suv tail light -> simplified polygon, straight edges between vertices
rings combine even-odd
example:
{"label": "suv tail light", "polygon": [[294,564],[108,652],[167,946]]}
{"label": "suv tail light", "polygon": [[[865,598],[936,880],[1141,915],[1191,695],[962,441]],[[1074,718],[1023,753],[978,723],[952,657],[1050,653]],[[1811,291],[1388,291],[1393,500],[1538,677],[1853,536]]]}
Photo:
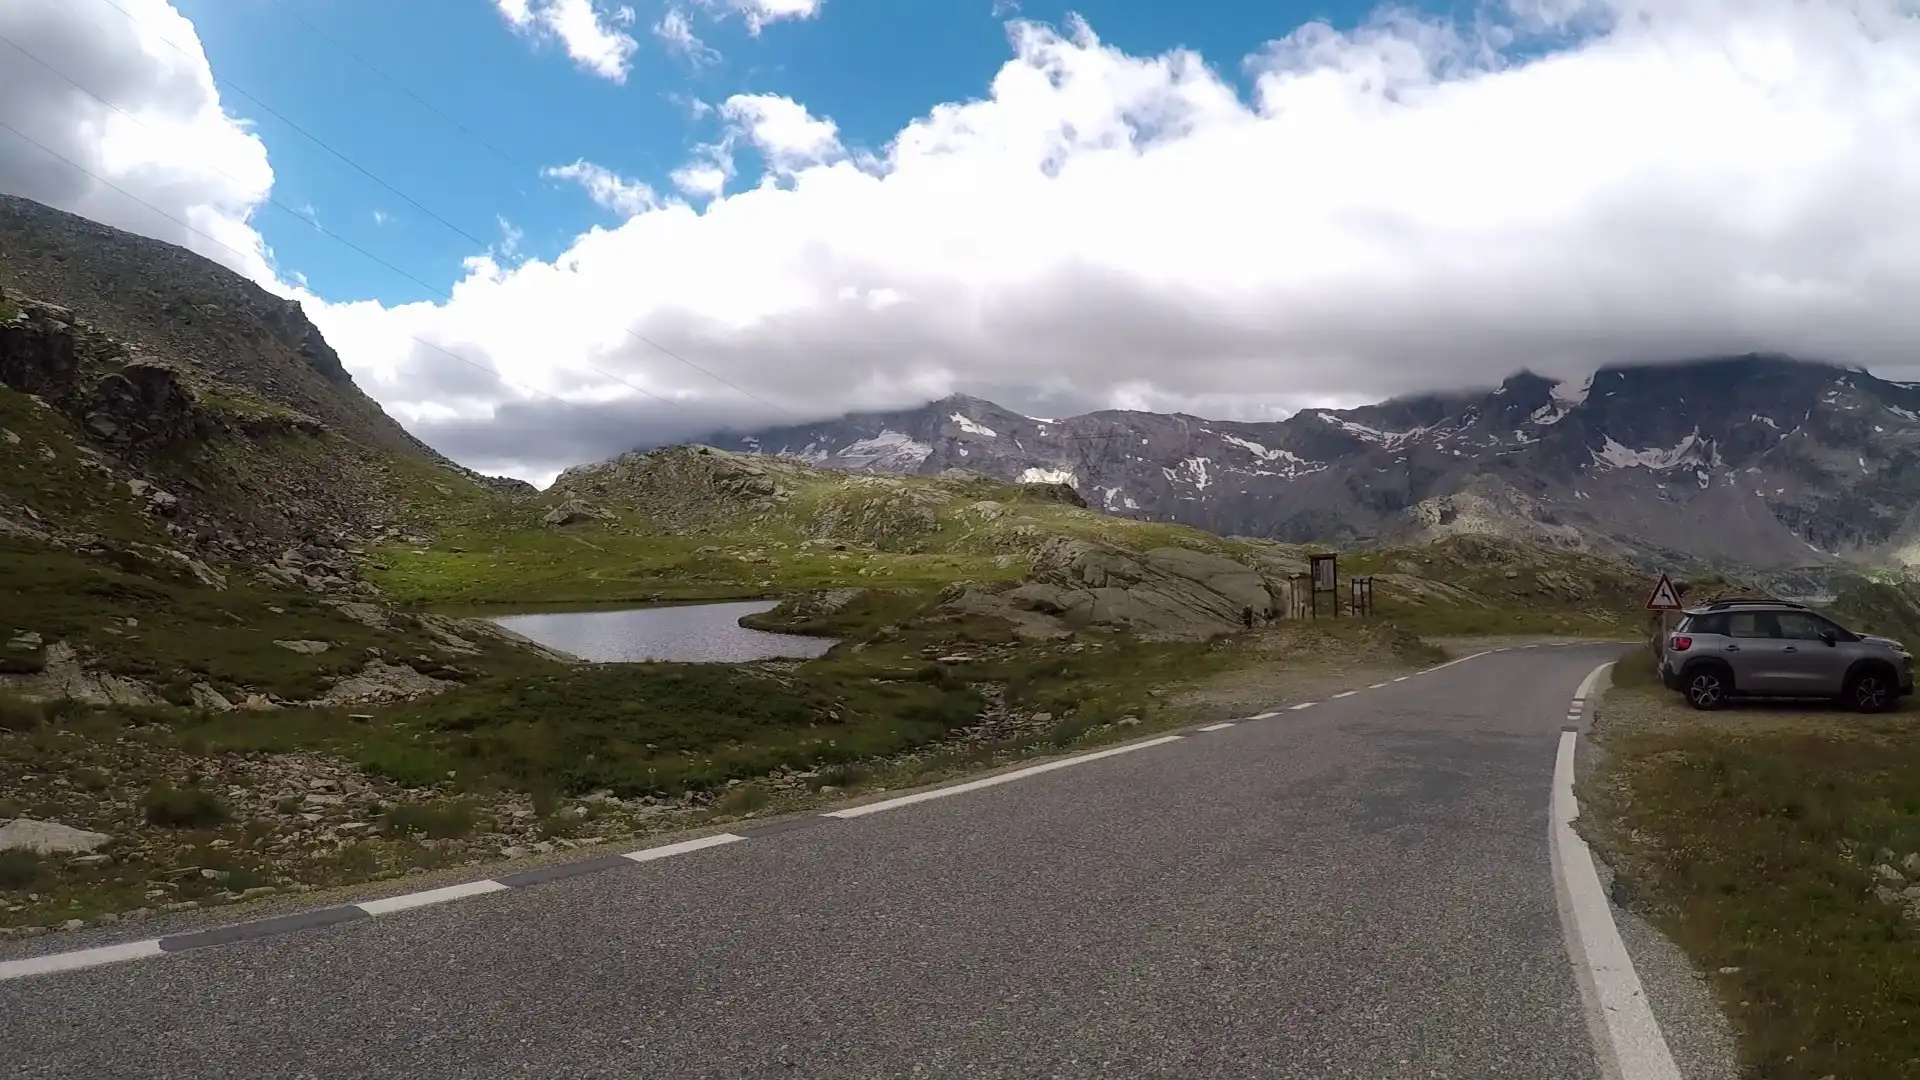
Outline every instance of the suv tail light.
{"label": "suv tail light", "polygon": [[1674,635],[1670,641],[1670,646],[1671,650],[1684,652],[1690,648],[1692,644],[1692,637],[1681,635]]}

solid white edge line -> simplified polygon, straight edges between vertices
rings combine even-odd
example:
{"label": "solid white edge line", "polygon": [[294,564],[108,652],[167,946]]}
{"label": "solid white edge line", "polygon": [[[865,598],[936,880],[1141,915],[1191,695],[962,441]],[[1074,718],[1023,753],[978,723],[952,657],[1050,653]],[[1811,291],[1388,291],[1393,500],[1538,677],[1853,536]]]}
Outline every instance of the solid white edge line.
{"label": "solid white edge line", "polygon": [[1217,723],[1199,728],[1198,730],[1204,732],[1213,732],[1223,730],[1235,726],[1235,723],[1231,721]]}
{"label": "solid white edge line", "polygon": [[1349,690],[1332,695],[1334,699],[1341,699],[1353,696],[1359,692],[1356,690]]}
{"label": "solid white edge line", "polygon": [[693,839],[630,852],[622,853],[622,857],[638,863],[646,862],[745,840],[746,837],[730,833],[720,833]]}
{"label": "solid white edge line", "polygon": [[1613,665],[1605,664],[1597,668],[1584,679],[1575,692],[1574,700],[1579,703],[1591,696],[1603,672]]}
{"label": "solid white edge line", "polygon": [[490,878],[440,888],[358,903],[354,905],[370,916],[378,916],[504,890],[509,887]]}
{"label": "solid white edge line", "polygon": [[1290,711],[1300,711],[1314,706],[1317,702],[1302,702],[1288,707]]}
{"label": "solid white edge line", "polygon": [[983,789],[1067,767],[1180,741],[1182,736],[1168,735],[1157,738],[1053,761],[976,780],[826,813],[822,816],[844,819],[859,817],[918,803]]}
{"label": "solid white edge line", "polygon": [[[1616,926],[1590,849],[1574,828],[1579,811],[1573,788],[1578,732],[1563,731],[1555,761],[1550,818],[1552,863],[1569,953],[1588,1005],[1588,1018],[1602,1057],[1605,1075],[1623,1080],[1680,1080],[1680,1075]],[[1603,665],[1589,679],[1594,682],[1609,665]]]}
{"label": "solid white edge line", "polygon": [[98,966],[163,955],[158,938],[9,961],[0,961],[0,981]]}

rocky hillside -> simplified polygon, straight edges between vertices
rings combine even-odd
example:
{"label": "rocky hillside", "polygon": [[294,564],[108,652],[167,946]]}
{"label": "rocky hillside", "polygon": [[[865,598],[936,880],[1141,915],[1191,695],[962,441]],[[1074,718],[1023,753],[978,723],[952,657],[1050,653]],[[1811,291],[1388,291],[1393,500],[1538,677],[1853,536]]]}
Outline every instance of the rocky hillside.
{"label": "rocky hillside", "polygon": [[369,553],[384,544],[425,542],[451,508],[513,501],[415,441],[358,390],[301,311],[198,256],[18,200],[0,198],[0,596],[0,690],[96,703],[197,705],[210,708],[317,701],[338,704],[399,699],[454,687],[473,665],[540,657],[485,627],[393,610],[367,576]]}
{"label": "rocky hillside", "polygon": [[440,457],[405,431],[359,390],[335,353],[295,302],[277,297],[214,262],[178,247],[118,230],[17,197],[0,195],[0,291],[80,313],[92,332],[117,343],[127,357],[158,356],[317,421],[354,442],[444,464]]}
{"label": "rocky hillside", "polygon": [[1352,410],[1310,410],[1271,424],[1213,421],[1189,416],[1110,411],[1056,420],[1024,417],[977,398],[953,397],[913,410],[848,416],[832,422],[710,438],[713,444],[860,471],[932,474],[958,467],[1005,479],[1069,483],[1093,505],[1116,514],[1190,524],[1217,532],[1336,544],[1407,543],[1464,533],[1501,536],[1672,567],[1731,564],[1777,568],[1920,561],[1915,510],[1920,492],[1920,386],[1884,381],[1863,372],[1780,357],[1748,356],[1669,365],[1607,368],[1577,385],[1522,372],[1490,391],[1413,397]]}

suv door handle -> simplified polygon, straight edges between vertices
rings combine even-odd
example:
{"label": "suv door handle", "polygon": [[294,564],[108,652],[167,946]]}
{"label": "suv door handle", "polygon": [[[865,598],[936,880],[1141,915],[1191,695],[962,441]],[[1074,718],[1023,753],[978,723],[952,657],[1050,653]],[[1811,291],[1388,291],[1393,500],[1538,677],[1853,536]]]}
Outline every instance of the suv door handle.
{"label": "suv door handle", "polygon": [[1798,652],[1798,646],[1787,645],[1782,648],[1782,652]]}
{"label": "suv door handle", "polygon": [[1723,647],[1724,651],[1731,652],[1735,652],[1740,651],[1740,646],[1732,644],[1729,644]]}

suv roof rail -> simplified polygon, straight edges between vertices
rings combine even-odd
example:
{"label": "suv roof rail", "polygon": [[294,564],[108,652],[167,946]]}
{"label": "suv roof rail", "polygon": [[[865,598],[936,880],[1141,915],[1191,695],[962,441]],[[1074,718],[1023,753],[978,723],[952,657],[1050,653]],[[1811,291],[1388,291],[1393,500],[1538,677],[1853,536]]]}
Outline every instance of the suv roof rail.
{"label": "suv roof rail", "polygon": [[1745,606],[1774,607],[1798,610],[1811,610],[1807,605],[1790,601],[1766,599],[1752,599],[1730,599],[1713,602],[1698,610],[1707,611],[1723,611]]}

